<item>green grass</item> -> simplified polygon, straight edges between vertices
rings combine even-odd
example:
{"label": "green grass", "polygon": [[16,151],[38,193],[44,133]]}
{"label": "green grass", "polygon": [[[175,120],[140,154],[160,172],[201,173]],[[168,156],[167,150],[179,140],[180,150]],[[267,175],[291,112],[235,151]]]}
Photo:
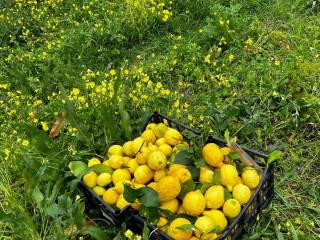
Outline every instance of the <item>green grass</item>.
{"label": "green grass", "polygon": [[[111,239],[119,230],[101,223],[100,228],[90,227],[85,223],[84,199],[75,199],[79,193],[67,167],[70,160],[81,160],[86,161],[94,155],[105,156],[106,147],[114,143],[121,143],[137,134],[146,116],[156,110],[206,132],[222,137],[226,129],[238,137],[238,142],[251,148],[270,152],[276,149],[284,152],[284,157],[275,163],[275,198],[270,207],[261,214],[256,225],[249,230],[244,239],[316,239],[320,238],[320,170],[318,162],[320,147],[320,88],[320,2],[308,0],[277,1],[241,0],[234,1],[190,0],[163,1],[165,6],[154,7],[149,1],[101,1],[93,0],[71,1],[62,0],[26,1],[7,0],[0,3],[0,139],[0,239],[76,239],[83,234]],[[48,138],[48,130],[63,111],[66,115],[66,123],[55,141]],[[169,9],[171,15],[164,23],[165,9]],[[79,95],[72,93],[73,87],[80,90]],[[31,145],[23,146],[23,140],[28,140]]]}

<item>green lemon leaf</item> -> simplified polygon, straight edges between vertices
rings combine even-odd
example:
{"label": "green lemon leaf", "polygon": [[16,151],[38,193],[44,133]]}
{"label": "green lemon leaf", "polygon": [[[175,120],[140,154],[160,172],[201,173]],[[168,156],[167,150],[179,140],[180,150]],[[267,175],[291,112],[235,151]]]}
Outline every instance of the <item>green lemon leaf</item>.
{"label": "green lemon leaf", "polygon": [[147,240],[151,239],[149,238],[150,230],[146,224],[144,224],[142,236],[142,239]]}
{"label": "green lemon leaf", "polygon": [[97,226],[91,226],[89,227],[83,232],[89,235],[95,239],[98,240],[102,240],[109,239],[110,237],[107,232],[106,232],[99,227]]}
{"label": "green lemon leaf", "polygon": [[231,152],[227,155],[231,158],[229,159],[236,160],[240,160],[240,155],[236,152],[233,151]]}
{"label": "green lemon leaf", "polygon": [[283,154],[281,151],[276,150],[270,153],[267,163],[268,161],[268,165],[269,165],[274,161],[280,158]]}
{"label": "green lemon leaf", "polygon": [[90,167],[98,174],[105,173],[110,173],[110,174],[112,173],[112,169],[110,167],[103,164],[97,164]]}
{"label": "green lemon leaf", "polygon": [[190,152],[190,148],[185,148],[181,150],[175,155],[173,162],[176,163],[187,165],[190,165],[188,164],[192,163],[192,157],[191,159],[192,154]]}
{"label": "green lemon leaf", "polygon": [[175,228],[183,231],[191,231],[195,230],[195,227],[191,224],[186,224],[182,225],[178,227]]}
{"label": "green lemon leaf", "polygon": [[216,170],[214,171],[213,180],[213,184],[218,185],[222,184],[221,183],[221,174],[220,170]]}
{"label": "green lemon leaf", "polygon": [[224,189],[224,194],[225,200],[231,199],[232,197],[232,193],[230,192],[225,188]]}
{"label": "green lemon leaf", "polygon": [[215,184],[209,183],[205,183],[201,184],[201,182],[197,187],[197,189],[199,189],[203,195],[205,193],[207,189],[214,185]]}
{"label": "green lemon leaf", "polygon": [[159,219],[160,215],[159,208],[157,207],[147,207],[143,205],[141,205],[139,210],[139,214],[145,218],[146,218],[147,222],[152,224],[156,224]]}
{"label": "green lemon leaf", "polygon": [[44,197],[42,193],[38,187],[37,185],[33,190],[31,195],[32,197],[39,206],[40,206],[42,201],[43,201]]}
{"label": "green lemon leaf", "polygon": [[133,188],[128,184],[124,184],[124,196],[125,200],[131,203],[132,203],[137,199],[139,199],[142,195],[142,193],[140,189],[137,189]]}
{"label": "green lemon leaf", "polygon": [[222,229],[218,226],[216,226],[212,228],[208,233],[219,233],[221,230]]}
{"label": "green lemon leaf", "polygon": [[78,177],[79,176],[87,169],[87,165],[83,162],[81,161],[71,161],[68,166],[74,176]]}
{"label": "green lemon leaf", "polygon": [[189,192],[194,190],[196,186],[196,185],[192,179],[190,179],[188,180],[183,183],[182,182],[181,188],[181,192],[180,190],[179,196],[182,200],[183,199],[185,195]]}
{"label": "green lemon leaf", "polygon": [[151,188],[147,187],[143,187],[139,189],[141,192],[141,196],[139,199],[140,203],[147,207],[158,207],[160,206],[160,202],[158,193],[154,190]]}
{"label": "green lemon leaf", "polygon": [[192,176],[192,179],[195,180],[199,178],[200,173],[200,169],[198,167],[192,166],[187,166],[187,168],[190,172]]}

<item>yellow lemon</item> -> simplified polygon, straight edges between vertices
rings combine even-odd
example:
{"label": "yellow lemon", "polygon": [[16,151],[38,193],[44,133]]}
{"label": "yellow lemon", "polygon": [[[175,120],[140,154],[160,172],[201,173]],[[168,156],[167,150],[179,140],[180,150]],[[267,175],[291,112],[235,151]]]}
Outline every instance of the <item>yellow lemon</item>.
{"label": "yellow lemon", "polygon": [[171,211],[172,213],[176,213],[179,207],[179,203],[177,199],[175,199],[165,202],[161,203],[160,209],[167,210]]}
{"label": "yellow lemon", "polygon": [[254,189],[258,186],[260,179],[260,177],[256,170],[252,168],[246,168],[242,174],[242,179],[243,183],[249,187],[250,189]]}
{"label": "yellow lemon", "polygon": [[126,156],[124,157],[123,158],[123,164],[126,165],[127,165],[127,163],[133,158],[131,158],[127,156]]}
{"label": "yellow lemon", "polygon": [[227,156],[231,151],[232,153],[232,149],[229,147],[222,147],[220,150],[224,156]]}
{"label": "yellow lemon", "polygon": [[192,177],[192,176],[189,170],[185,168],[181,168],[179,169],[178,169],[172,173],[172,176],[174,176],[178,178],[180,182],[180,183],[184,183],[186,181],[191,179]]}
{"label": "yellow lemon", "polygon": [[158,182],[159,181],[167,175],[167,174],[166,170],[162,169],[163,170],[159,170],[154,172],[154,176],[153,177],[155,182]]}
{"label": "yellow lemon", "polygon": [[164,144],[166,144],[166,142],[165,138],[161,137],[163,138],[158,138],[155,143],[156,146],[158,147]]}
{"label": "yellow lemon", "polygon": [[152,142],[150,143],[155,143],[156,141],[156,137],[153,131],[148,129],[144,131],[141,136],[147,143]]}
{"label": "yellow lemon", "polygon": [[139,137],[135,139],[134,139],[132,144],[131,145],[131,149],[133,152],[135,156],[142,148],[147,146],[145,139],[141,138],[143,137]]}
{"label": "yellow lemon", "polygon": [[156,191],[158,191],[158,186],[157,182],[152,182],[147,185],[147,186],[151,188]]}
{"label": "yellow lemon", "polygon": [[118,193],[120,194],[124,192],[124,184],[127,184],[132,185],[132,183],[128,180],[120,180],[122,181],[118,181],[115,185],[114,188],[117,192]]}
{"label": "yellow lemon", "polygon": [[97,183],[97,179],[98,175],[93,171],[91,171],[91,172],[85,175],[84,174],[83,181],[85,184],[86,185],[90,188],[91,188],[95,187]]}
{"label": "yellow lemon", "polygon": [[139,210],[139,209],[141,205],[141,203],[137,200],[136,199],[134,203],[131,203],[131,207],[137,210]]}
{"label": "yellow lemon", "polygon": [[119,155],[111,155],[109,158],[109,163],[110,167],[114,169],[118,169],[121,168],[124,163],[123,161],[123,157]]}
{"label": "yellow lemon", "polygon": [[237,185],[239,183],[243,184],[243,183],[242,179],[239,175],[237,179]]}
{"label": "yellow lemon", "polygon": [[206,199],[203,195],[200,190],[195,190],[197,191],[192,191],[187,193],[184,198],[183,201],[183,207],[186,213],[192,216],[199,216],[205,210],[206,204]]}
{"label": "yellow lemon", "polygon": [[141,151],[137,153],[136,158],[137,162],[140,164],[147,164],[148,155],[152,152],[151,151],[149,147],[144,147],[140,150]]}
{"label": "yellow lemon", "polygon": [[164,217],[160,217],[157,224],[157,227],[160,228],[161,231],[166,232],[168,227],[168,219],[167,219]]}
{"label": "yellow lemon", "polygon": [[164,137],[167,143],[171,145],[172,146],[174,146],[181,143],[183,139],[183,137],[181,133],[175,129],[171,128],[168,128],[166,132],[165,133]]}
{"label": "yellow lemon", "polygon": [[207,164],[214,167],[221,167],[224,157],[222,153],[217,145],[213,143],[209,143],[205,145],[202,150],[202,155]]}
{"label": "yellow lemon", "polygon": [[232,194],[233,198],[237,200],[242,205],[248,202],[251,196],[251,192],[249,187],[247,185],[241,184],[237,184],[233,187]]}
{"label": "yellow lemon", "polygon": [[165,136],[164,135],[168,128],[164,123],[161,123],[157,124],[155,128],[153,130],[157,138],[161,138]]}
{"label": "yellow lemon", "polygon": [[198,240],[200,239],[195,236],[193,236],[188,240]]}
{"label": "yellow lemon", "polygon": [[176,218],[176,219],[172,221],[169,227],[168,226],[167,234],[175,240],[188,240],[192,235],[192,231],[186,231],[178,229],[178,227],[185,225],[190,225],[191,223],[190,221],[184,218]]}
{"label": "yellow lemon", "polygon": [[198,217],[194,225],[196,228],[196,230],[194,232],[196,236],[196,237],[200,238],[204,240],[210,240],[218,238],[216,233],[209,233],[215,226],[215,224],[213,220],[210,217],[206,216],[200,216],[202,217]]}
{"label": "yellow lemon", "polygon": [[114,171],[112,175],[112,181],[115,186],[117,182],[124,180],[130,180],[131,178],[130,172],[126,169],[118,169]]}
{"label": "yellow lemon", "polygon": [[98,196],[102,196],[104,194],[105,190],[106,189],[100,186],[95,186],[93,189],[93,190]]}
{"label": "yellow lemon", "polygon": [[109,161],[110,160],[105,160],[102,164],[107,166],[110,167],[111,167]]}
{"label": "yellow lemon", "polygon": [[101,164],[101,161],[100,160],[96,158],[93,158],[89,160],[88,163],[88,167],[92,167],[92,166]]}
{"label": "yellow lemon", "polygon": [[173,151],[170,145],[166,144],[163,144],[159,146],[158,149],[160,152],[164,153],[166,157],[170,157],[171,156]]}
{"label": "yellow lemon", "polygon": [[103,194],[103,199],[107,204],[114,205],[117,203],[119,196],[119,194],[112,188],[110,188],[106,190]]}
{"label": "yellow lemon", "polygon": [[237,200],[233,199],[229,199],[224,203],[223,208],[223,212],[227,217],[234,218],[240,213],[241,207],[240,203]]}
{"label": "yellow lemon", "polygon": [[206,202],[206,207],[212,209],[217,209],[223,206],[224,202],[225,202],[224,193],[224,189],[222,186],[218,185],[211,186],[213,187],[208,188],[205,194]]}
{"label": "yellow lemon", "polygon": [[128,169],[131,174],[133,174],[136,169],[139,165],[136,159],[130,159],[127,164]]}
{"label": "yellow lemon", "polygon": [[135,153],[132,149],[133,141],[128,141],[124,143],[123,147],[123,151],[126,156],[133,157],[135,156]]}
{"label": "yellow lemon", "polygon": [[121,209],[125,207],[130,204],[130,203],[126,201],[123,194],[120,194],[118,199],[116,205],[119,209]]}
{"label": "yellow lemon", "polygon": [[167,164],[167,160],[165,154],[159,151],[153,151],[155,152],[151,152],[148,156],[148,164],[151,169],[156,170],[160,170],[164,168],[165,168],[166,164]]}
{"label": "yellow lemon", "polygon": [[181,213],[185,213],[185,211],[182,204],[179,206],[179,208],[177,212],[179,215]]}
{"label": "yellow lemon", "polygon": [[213,181],[214,171],[207,167],[201,167],[200,170],[199,182],[202,183],[212,183]]}
{"label": "yellow lemon", "polygon": [[155,123],[149,123],[146,127],[146,129],[154,130],[154,128],[158,125]]}
{"label": "yellow lemon", "polygon": [[186,168],[186,166],[181,164],[173,164],[171,165],[170,165],[168,173],[168,175],[173,175],[173,173],[177,170],[181,168]]}
{"label": "yellow lemon", "polygon": [[175,199],[179,194],[181,190],[181,186],[179,180],[175,177],[171,176],[167,176],[163,178],[158,182],[158,192],[160,201],[163,202],[169,201]]}
{"label": "yellow lemon", "polygon": [[188,147],[183,144],[177,144],[177,145],[173,147],[173,154],[176,154],[180,151],[187,148]]}
{"label": "yellow lemon", "polygon": [[105,186],[111,183],[111,174],[107,173],[101,173],[97,178],[97,185],[104,187]]}
{"label": "yellow lemon", "polygon": [[238,173],[236,167],[232,165],[228,164],[224,164],[221,168],[221,184],[225,186],[226,186],[229,191],[232,191],[233,186],[238,182]]}
{"label": "yellow lemon", "polygon": [[134,176],[136,183],[145,184],[149,182],[153,177],[153,172],[149,167],[148,165],[141,165],[137,167],[134,173]]}
{"label": "yellow lemon", "polygon": [[143,184],[138,183],[134,182],[133,184],[134,188],[138,189],[146,186]]}
{"label": "yellow lemon", "polygon": [[149,143],[148,146],[149,152],[151,152],[158,151],[158,147],[157,146],[152,144],[153,143]]}
{"label": "yellow lemon", "polygon": [[109,147],[108,152],[108,156],[110,157],[112,155],[121,155],[122,157],[123,153],[123,149],[124,150],[122,146],[118,145],[113,145]]}
{"label": "yellow lemon", "polygon": [[203,214],[204,216],[208,216],[214,221],[214,225],[220,227],[220,229],[219,233],[223,232],[226,227],[227,227],[228,223],[227,219],[222,211],[218,210],[210,210],[208,211],[204,211]]}

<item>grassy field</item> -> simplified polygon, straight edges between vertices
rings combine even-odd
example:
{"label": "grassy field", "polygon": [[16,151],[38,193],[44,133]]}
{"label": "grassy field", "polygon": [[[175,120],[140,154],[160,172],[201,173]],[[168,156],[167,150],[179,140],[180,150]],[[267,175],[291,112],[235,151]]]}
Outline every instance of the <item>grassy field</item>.
{"label": "grassy field", "polygon": [[[262,213],[256,225],[242,239],[320,239],[320,70],[320,2],[311,0],[229,0],[119,0],[109,1],[87,0],[1,0],[0,5],[0,174],[0,239],[77,239],[84,235],[99,239],[112,239],[120,230],[107,225],[91,226],[85,221],[84,200],[76,189],[77,181],[73,180],[67,164],[73,160],[87,160],[95,155],[104,157],[108,146],[118,143],[137,135],[146,117],[154,111],[159,111],[206,133],[222,137],[227,128],[237,138],[239,143],[268,153],[276,149],[284,153],[283,157],[275,163],[275,198],[270,207]],[[53,141],[48,134],[55,121],[66,118],[58,136]]]}

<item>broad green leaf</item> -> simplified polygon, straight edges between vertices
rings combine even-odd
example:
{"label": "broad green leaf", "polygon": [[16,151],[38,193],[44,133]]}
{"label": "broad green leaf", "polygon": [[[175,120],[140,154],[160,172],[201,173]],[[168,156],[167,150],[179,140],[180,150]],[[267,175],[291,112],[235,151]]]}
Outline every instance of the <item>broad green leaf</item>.
{"label": "broad green leaf", "polygon": [[233,151],[231,152],[227,155],[231,158],[229,159],[236,160],[240,160],[240,155],[236,152]]}
{"label": "broad green leaf", "polygon": [[193,181],[194,180],[198,179],[200,174],[200,170],[199,168],[192,165],[188,165],[190,166],[187,166],[187,168],[190,172],[192,176]]}
{"label": "broad green leaf", "polygon": [[142,195],[142,193],[140,189],[136,189],[132,187],[128,184],[124,184],[124,196],[125,200],[131,203],[132,203],[137,199],[139,199]]}
{"label": "broad green leaf", "polygon": [[139,210],[139,214],[144,217],[145,217],[148,223],[155,224],[158,220],[160,216],[160,212],[158,207],[147,207],[143,205],[141,205]]}
{"label": "broad green leaf", "polygon": [[221,230],[220,226],[216,226],[212,228],[208,233],[217,233],[221,231]]}
{"label": "broad green leaf", "polygon": [[190,179],[181,184],[181,190],[179,194],[179,198],[183,199],[185,195],[189,192],[194,190],[196,186],[196,185],[192,179]]}
{"label": "broad green leaf", "polygon": [[224,135],[224,137],[227,142],[227,144],[229,144],[230,138],[230,134],[228,129],[226,129]]}
{"label": "broad green leaf", "polygon": [[83,202],[78,202],[78,205],[75,206],[78,206],[74,209],[73,214],[73,218],[77,227],[80,228],[82,227],[85,221],[84,215],[85,205]]}
{"label": "broad green leaf", "polygon": [[99,227],[97,226],[91,226],[89,227],[83,232],[91,236],[92,237],[97,240],[101,240],[110,239],[110,236],[103,230]]}
{"label": "broad green leaf", "polygon": [[147,207],[156,207],[160,206],[160,202],[158,193],[154,190],[151,188],[147,187],[143,187],[139,189],[142,194],[138,201],[142,202],[140,203]]}
{"label": "broad green leaf", "polygon": [[278,240],[284,240],[284,236],[282,232],[280,231],[278,226],[276,222],[274,221],[273,220],[274,225],[274,229],[276,233],[277,239]]}
{"label": "broad green leaf", "polygon": [[42,193],[38,187],[37,185],[33,190],[31,195],[32,197],[39,206],[40,206],[42,201],[43,201],[44,197]]}
{"label": "broad green leaf", "polygon": [[194,160],[196,166],[199,167],[205,167],[206,165],[206,163],[204,159],[202,158],[196,158],[198,159]]}
{"label": "broad green leaf", "polygon": [[269,165],[274,161],[280,158],[283,154],[281,151],[276,150],[270,153],[267,163],[268,161],[268,165]]}
{"label": "broad green leaf", "polygon": [[222,184],[221,183],[221,174],[220,170],[216,170],[214,171],[213,180],[213,184],[218,185]]}
{"label": "broad green leaf", "polygon": [[104,164],[97,164],[90,167],[98,174],[105,173],[110,173],[110,174],[112,173],[112,169],[108,166],[107,166]]}
{"label": "broad green leaf", "polygon": [[144,224],[142,236],[142,239],[147,240],[149,240],[150,229],[148,228],[147,224]]}
{"label": "broad green leaf", "polygon": [[71,161],[68,166],[74,176],[78,177],[79,176],[87,169],[87,165],[83,162],[81,161]]}
{"label": "broad green leaf", "polygon": [[225,200],[227,200],[233,198],[232,195],[231,191],[230,193],[225,187],[224,190],[224,194]]}
{"label": "broad green leaf", "polygon": [[127,139],[129,139],[131,138],[132,130],[130,122],[130,117],[127,111],[126,111],[124,106],[125,96],[123,95],[121,100],[119,104],[119,111],[121,119],[121,123],[122,129],[125,131],[125,135]]}
{"label": "broad green leaf", "polygon": [[186,224],[182,225],[178,227],[175,228],[183,231],[191,231],[195,230],[195,227],[191,224]]}
{"label": "broad green leaf", "polygon": [[185,148],[181,150],[175,155],[174,159],[174,163],[184,164],[185,165],[189,165],[192,161],[191,156],[193,155],[190,152],[189,148]]}
{"label": "broad green leaf", "polygon": [[213,183],[207,183],[201,184],[201,183],[197,186],[197,190],[198,188],[202,193],[203,195],[205,193],[207,189],[214,185]]}
{"label": "broad green leaf", "polygon": [[292,223],[290,221],[289,223],[289,229],[293,240],[298,240],[298,238],[297,233]]}

